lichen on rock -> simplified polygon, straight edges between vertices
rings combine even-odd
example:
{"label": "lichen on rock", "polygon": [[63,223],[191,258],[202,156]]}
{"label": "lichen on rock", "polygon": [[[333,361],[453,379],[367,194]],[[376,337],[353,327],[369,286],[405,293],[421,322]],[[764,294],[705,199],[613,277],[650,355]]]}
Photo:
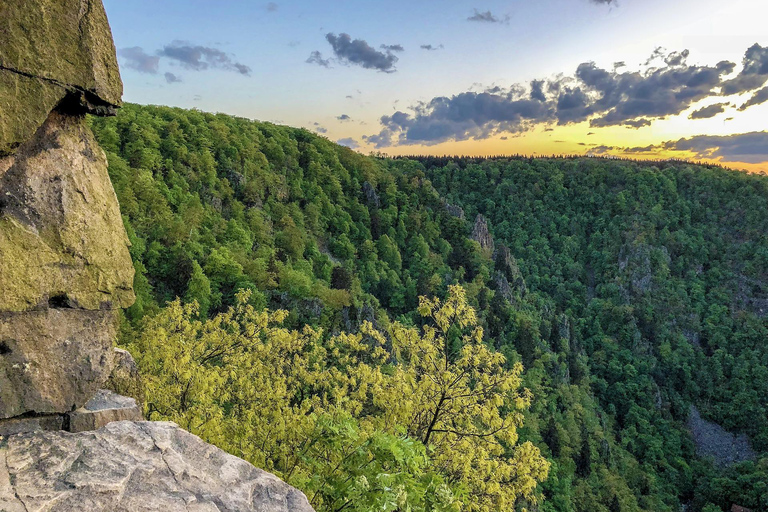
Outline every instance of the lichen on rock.
{"label": "lichen on rock", "polygon": [[83,111],[105,115],[121,103],[122,86],[110,29],[101,0],[11,0],[0,2],[0,155],[11,153],[34,133],[45,120],[49,112],[63,101]]}
{"label": "lichen on rock", "polygon": [[61,299],[71,307],[93,310],[129,307],[134,301],[132,286],[134,273],[118,203],[107,172],[107,160],[82,117],[63,115],[53,112],[31,140],[24,143],[14,155],[0,160],[0,290],[0,311],[24,311],[46,306],[49,301]]}

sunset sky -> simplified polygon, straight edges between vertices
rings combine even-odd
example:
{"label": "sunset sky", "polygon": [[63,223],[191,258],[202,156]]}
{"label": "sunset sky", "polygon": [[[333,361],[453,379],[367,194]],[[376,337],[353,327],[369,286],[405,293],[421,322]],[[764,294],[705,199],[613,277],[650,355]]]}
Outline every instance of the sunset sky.
{"label": "sunset sky", "polygon": [[768,2],[764,0],[566,0],[506,1],[396,0],[382,1],[236,0],[105,0],[120,60],[127,102],[185,107],[304,127],[362,152],[379,151],[389,154],[591,154],[647,158],[672,157],[711,161],[750,171],[768,171]]}

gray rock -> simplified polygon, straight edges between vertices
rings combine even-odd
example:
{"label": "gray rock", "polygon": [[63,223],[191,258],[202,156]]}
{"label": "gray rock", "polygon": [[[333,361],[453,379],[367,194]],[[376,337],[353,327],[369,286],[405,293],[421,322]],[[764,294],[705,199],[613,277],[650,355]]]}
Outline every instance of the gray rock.
{"label": "gray rock", "polygon": [[483,215],[479,214],[478,213],[470,238],[478,242],[482,248],[490,253],[494,253],[494,241],[490,233],[487,220]]}
{"label": "gray rock", "polygon": [[55,415],[49,415],[22,417],[0,420],[0,437],[5,437],[19,433],[43,431],[54,431],[61,430],[64,425],[65,416],[60,414]]}
{"label": "gray rock", "polygon": [[755,459],[756,454],[751,445],[748,437],[744,434],[734,434],[727,431],[720,425],[702,418],[698,409],[692,405],[689,413],[688,426],[693,438],[697,455],[704,458],[713,457],[716,466],[726,467],[736,463]]}
{"label": "gray rock", "polygon": [[118,394],[133,398],[141,410],[143,408],[145,396],[144,388],[137,364],[131,354],[126,350],[119,348],[114,348],[114,360],[113,370],[103,388],[113,391]]}
{"label": "gray rock", "polygon": [[122,396],[108,390],[99,390],[83,407],[67,414],[67,430],[75,433],[96,430],[112,422],[119,421],[142,421],[144,418],[141,410],[133,398]]}
{"label": "gray rock", "polygon": [[9,511],[90,512],[102,511],[119,512],[161,511],[166,512],[256,512],[311,512],[312,508],[304,494],[272,475],[207,443],[171,423],[149,422],[114,422],[97,431],[76,434],[44,432],[12,436],[0,444],[0,509]]}
{"label": "gray rock", "polygon": [[114,340],[117,326],[117,311],[90,311],[75,309],[46,309],[38,311],[0,313],[0,420],[32,412],[42,414],[66,413],[84,405],[103,384],[111,372]]}

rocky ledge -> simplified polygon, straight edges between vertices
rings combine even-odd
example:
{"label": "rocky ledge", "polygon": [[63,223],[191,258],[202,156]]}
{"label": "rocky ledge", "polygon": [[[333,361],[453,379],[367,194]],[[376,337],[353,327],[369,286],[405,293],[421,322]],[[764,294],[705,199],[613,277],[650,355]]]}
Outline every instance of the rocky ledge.
{"label": "rocky ledge", "polygon": [[97,431],[74,434],[63,432],[43,432],[19,434],[0,441],[0,510],[11,512],[47,511],[52,512],[91,511],[132,512],[153,511],[178,512],[313,512],[305,495],[274,476],[201,440],[171,422],[113,422]]}

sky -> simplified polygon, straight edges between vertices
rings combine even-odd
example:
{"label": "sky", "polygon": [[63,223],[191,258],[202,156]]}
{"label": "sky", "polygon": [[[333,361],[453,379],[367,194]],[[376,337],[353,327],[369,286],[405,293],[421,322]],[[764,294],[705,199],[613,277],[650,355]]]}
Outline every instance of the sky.
{"label": "sky", "polygon": [[677,158],[711,162],[755,172],[768,172],[768,1],[764,0],[354,0],[274,0],[104,0],[115,40],[125,88],[124,101],[194,108],[305,128],[364,153],[456,155],[594,155],[639,158]]}

